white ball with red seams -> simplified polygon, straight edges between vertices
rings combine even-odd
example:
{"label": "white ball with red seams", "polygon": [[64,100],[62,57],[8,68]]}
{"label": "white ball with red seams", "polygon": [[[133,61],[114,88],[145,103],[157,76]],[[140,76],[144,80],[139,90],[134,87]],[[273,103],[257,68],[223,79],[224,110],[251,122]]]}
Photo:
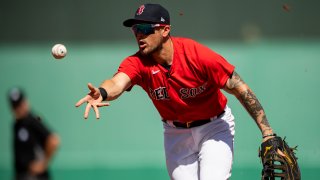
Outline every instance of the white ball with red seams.
{"label": "white ball with red seams", "polygon": [[67,51],[66,47],[62,44],[57,44],[53,46],[52,50],[52,54],[55,59],[61,59],[65,57],[67,55]]}

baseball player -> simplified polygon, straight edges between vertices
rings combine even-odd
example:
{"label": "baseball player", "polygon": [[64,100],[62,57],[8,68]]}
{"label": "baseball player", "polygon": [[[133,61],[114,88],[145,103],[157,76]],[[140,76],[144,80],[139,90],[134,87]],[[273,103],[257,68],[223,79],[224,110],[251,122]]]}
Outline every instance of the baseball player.
{"label": "baseball player", "polygon": [[230,109],[227,105],[227,99],[221,89],[236,96],[255,121],[262,134],[262,141],[275,137],[275,135],[267,120],[264,110],[253,92],[235,71],[235,67],[221,56],[207,47],[193,40],[179,37],[173,37],[169,34],[171,30],[169,12],[159,4],[144,4],[137,9],[133,18],[124,21],[123,25],[131,28],[134,34],[139,48],[138,52],[124,59],[115,75],[110,79],[104,81],[98,88],[89,83],[88,87],[90,91],[87,95],[76,103],[76,108],[86,102],[88,103],[85,109],[84,118],[87,118],[91,108],[95,110],[96,118],[100,118],[98,107],[110,105],[107,101],[115,100],[125,91],[129,91],[135,85],[141,86],[149,96],[162,118],[164,130],[164,144],[168,173],[171,179],[176,180],[224,180],[230,178],[233,159],[234,127],[234,117]]}

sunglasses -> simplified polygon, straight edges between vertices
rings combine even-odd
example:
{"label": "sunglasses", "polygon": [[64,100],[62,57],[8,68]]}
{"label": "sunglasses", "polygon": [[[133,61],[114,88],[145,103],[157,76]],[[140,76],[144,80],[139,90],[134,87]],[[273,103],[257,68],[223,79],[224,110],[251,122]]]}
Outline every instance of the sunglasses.
{"label": "sunglasses", "polygon": [[149,35],[154,33],[155,32],[155,28],[158,27],[163,27],[167,25],[161,24],[136,24],[131,27],[133,28],[131,28],[135,35],[136,34],[141,33],[145,35]]}

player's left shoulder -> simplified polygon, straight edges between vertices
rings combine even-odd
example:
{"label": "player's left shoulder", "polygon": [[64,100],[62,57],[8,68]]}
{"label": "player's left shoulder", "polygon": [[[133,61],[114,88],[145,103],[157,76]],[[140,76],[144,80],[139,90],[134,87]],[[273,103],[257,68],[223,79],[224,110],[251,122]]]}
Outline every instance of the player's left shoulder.
{"label": "player's left shoulder", "polygon": [[182,37],[173,37],[172,39],[175,49],[178,52],[176,53],[187,54],[189,56],[191,56],[196,55],[199,48],[199,43],[194,40],[190,38]]}
{"label": "player's left shoulder", "polygon": [[190,38],[184,37],[172,37],[170,38],[174,41],[172,42],[175,42],[179,44],[188,45],[192,45],[197,43],[196,41]]}

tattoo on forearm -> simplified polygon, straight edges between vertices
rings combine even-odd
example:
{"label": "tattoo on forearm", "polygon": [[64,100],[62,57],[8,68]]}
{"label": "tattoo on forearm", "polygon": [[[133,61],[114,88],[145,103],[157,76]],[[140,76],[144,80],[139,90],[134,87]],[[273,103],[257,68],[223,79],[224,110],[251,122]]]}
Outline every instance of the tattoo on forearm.
{"label": "tattoo on forearm", "polygon": [[260,121],[258,118],[264,110],[260,103],[254,94],[251,90],[247,90],[240,93],[240,100],[241,102],[250,114],[256,121],[256,123],[263,125],[267,127],[271,127],[270,126],[265,114],[264,113]]}
{"label": "tattoo on forearm", "polygon": [[270,127],[270,125],[266,117],[266,115],[263,115],[261,122],[261,124],[265,125],[266,127]]}
{"label": "tattoo on forearm", "polygon": [[245,107],[248,112],[254,120],[260,129],[264,132],[268,131],[272,131],[266,116],[264,112],[263,108],[258,100],[254,94],[251,90],[245,83],[238,74],[234,71],[232,75],[229,80],[228,80],[224,89],[225,90],[229,93],[230,93],[236,96],[244,107]]}

